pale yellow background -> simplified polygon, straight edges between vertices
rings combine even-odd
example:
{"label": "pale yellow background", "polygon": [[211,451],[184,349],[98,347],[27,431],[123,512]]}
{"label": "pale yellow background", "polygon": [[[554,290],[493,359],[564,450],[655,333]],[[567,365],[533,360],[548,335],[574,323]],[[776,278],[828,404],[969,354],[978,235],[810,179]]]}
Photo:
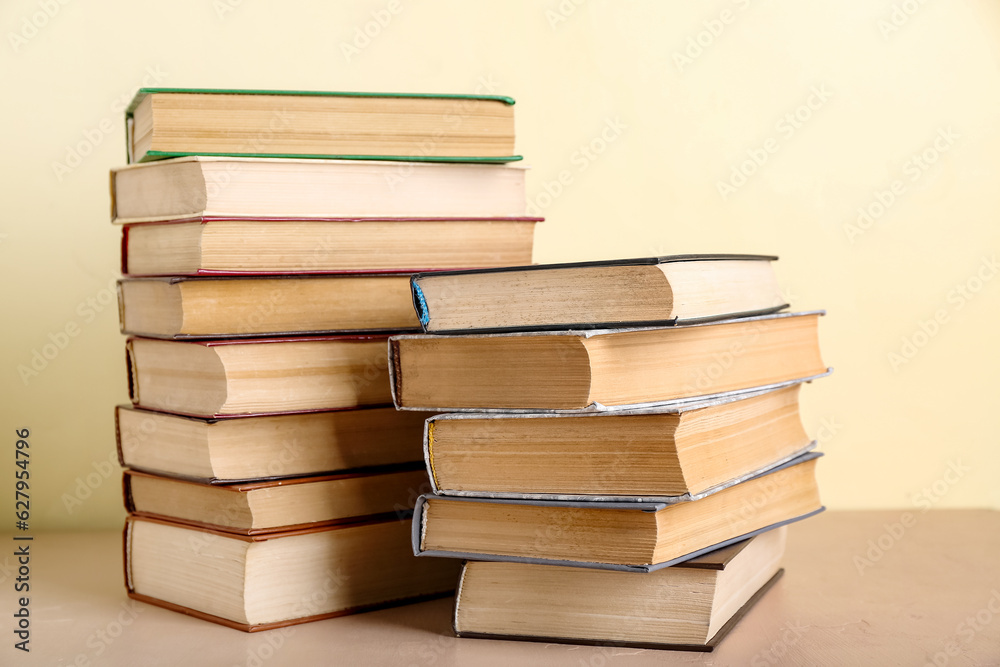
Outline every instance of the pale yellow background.
{"label": "pale yellow background", "polygon": [[[780,278],[796,308],[828,308],[821,330],[825,357],[836,374],[804,390],[805,421],[828,454],[820,467],[823,496],[830,508],[1000,506],[997,331],[1000,282],[990,264],[1000,245],[1000,76],[1000,5],[981,1],[909,2],[890,32],[893,3],[873,0],[709,2],[398,2],[389,22],[358,50],[344,49],[389,2],[268,2],[264,0],[59,3],[17,0],[0,7],[3,139],[0,262],[3,268],[2,431],[0,530],[11,529],[14,428],[31,428],[33,529],[116,528],[122,517],[118,468],[113,461],[113,404],[126,400],[123,348],[109,287],[117,272],[119,232],[108,223],[108,169],[125,161],[121,109],[138,85],[379,91],[496,92],[517,98],[517,147],[531,166],[529,193],[548,219],[537,235],[536,261],[545,262],[704,251],[778,253]],[[69,325],[80,329],[38,375],[23,381],[17,370]],[[851,239],[859,209],[899,179],[898,195],[883,216]],[[717,188],[744,159],[767,146],[772,149],[763,165],[725,200]],[[781,119],[809,101],[813,90],[824,91],[792,133]],[[81,142],[96,144],[69,173],[55,173]],[[902,354],[904,338],[922,344],[914,357],[893,369],[889,353]],[[911,157],[926,150],[937,160],[912,181]],[[941,309],[946,320],[930,337],[918,332]],[[951,290],[971,280],[978,291],[964,302]],[[554,198],[544,194],[562,171],[566,184]],[[704,46],[685,63],[678,56],[700,39]],[[933,501],[914,497],[937,482]],[[592,142],[600,154],[589,159],[579,150]]]}

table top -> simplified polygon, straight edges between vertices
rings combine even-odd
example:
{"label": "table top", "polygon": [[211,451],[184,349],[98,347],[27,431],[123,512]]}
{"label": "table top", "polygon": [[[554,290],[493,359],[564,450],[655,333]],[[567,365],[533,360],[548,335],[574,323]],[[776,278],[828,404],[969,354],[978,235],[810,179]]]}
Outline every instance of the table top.
{"label": "table top", "polygon": [[[452,600],[446,599],[312,623],[263,633],[247,634],[128,599],[123,591],[120,532],[36,535],[30,543],[30,654],[14,649],[16,556],[0,561],[0,588],[3,592],[1,665],[152,665],[276,667],[282,665],[401,665],[409,667],[532,665],[587,667],[613,665],[933,665],[955,667],[1000,665],[1000,512],[983,510],[828,512],[790,527],[784,576],[711,654],[454,638],[450,629]],[[6,536],[7,545],[24,545]]]}

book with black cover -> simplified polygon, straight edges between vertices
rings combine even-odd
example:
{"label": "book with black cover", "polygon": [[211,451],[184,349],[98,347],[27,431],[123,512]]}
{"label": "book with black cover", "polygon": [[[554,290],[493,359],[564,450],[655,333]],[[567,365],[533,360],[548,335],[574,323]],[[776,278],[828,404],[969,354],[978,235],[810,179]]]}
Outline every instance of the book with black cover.
{"label": "book with black cover", "polygon": [[776,256],[729,254],[690,254],[644,258],[490,268],[412,275],[411,282],[414,305],[425,333],[444,333],[603,329],[669,325],[772,313],[787,308],[771,264]]}
{"label": "book with black cover", "polygon": [[534,635],[513,635],[459,630],[452,626],[457,637],[465,638],[522,641],[545,643],[552,643],[608,647],[701,652],[712,652],[770,589],[775,586],[784,574],[784,568],[780,569],[752,596],[747,601],[711,639],[704,644],[659,643],[640,641],[588,640],[575,637],[561,637]]}
{"label": "book with black cover", "polygon": [[570,567],[482,561],[469,561],[464,565],[458,588],[452,625],[457,636],[464,637],[706,652],[713,650],[756,602],[777,582],[783,572],[780,566],[787,530],[780,528],[653,573],[633,573]]}

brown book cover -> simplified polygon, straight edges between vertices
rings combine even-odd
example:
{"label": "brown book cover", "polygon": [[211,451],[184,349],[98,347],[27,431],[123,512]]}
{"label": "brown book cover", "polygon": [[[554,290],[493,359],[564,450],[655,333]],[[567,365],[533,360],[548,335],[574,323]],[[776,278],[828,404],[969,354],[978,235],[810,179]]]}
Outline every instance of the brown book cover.
{"label": "brown book cover", "polygon": [[[143,274],[131,274],[128,265],[129,232],[132,227],[137,226],[173,224],[196,222],[202,224],[213,222],[244,221],[251,220],[263,222],[341,222],[347,223],[358,222],[532,222],[537,223],[544,222],[545,218],[526,216],[477,217],[444,218],[440,217],[409,217],[405,218],[369,217],[364,218],[352,217],[307,218],[303,217],[260,217],[248,218],[232,216],[196,216],[176,219],[126,223],[122,227],[122,235],[120,247],[120,266],[122,275],[126,277],[140,276]],[[405,274],[436,272],[435,267],[398,267],[390,269],[378,269],[362,271],[354,270],[311,270],[289,271],[233,271],[206,269],[200,269],[186,277],[199,276],[277,276],[300,275]],[[465,270],[478,270],[475,266]],[[115,176],[112,172],[112,183]]]}
{"label": "brown book cover", "polygon": [[[358,474],[374,472],[387,472],[406,469],[421,469],[425,467],[420,458],[416,456],[411,460],[402,460],[382,464],[352,465],[302,473],[278,475],[256,475],[251,478],[227,478],[187,476],[182,474],[172,474],[162,473],[155,469],[147,469],[141,466],[129,465],[125,459],[120,414],[121,410],[139,410],[160,415],[168,415],[180,419],[210,424],[231,420],[248,419],[270,415],[227,415],[216,417],[204,417],[171,413],[130,405],[120,405],[115,407],[115,426],[116,448],[119,465],[130,470],[209,484],[232,484],[248,482],[258,482],[316,476]],[[316,415],[325,412],[337,413],[384,409],[389,406],[360,406],[352,408],[318,411],[307,413]],[[292,415],[306,413],[287,413]]]}
{"label": "brown book cover", "polygon": [[[431,600],[454,595],[454,589],[450,590],[391,600],[315,615],[262,624],[253,624],[241,623],[135,592],[131,583],[129,546],[131,525],[135,517],[129,516],[126,520],[123,531],[123,556],[124,580],[127,594],[129,598],[249,633],[281,628],[304,623]],[[152,518],[142,517],[143,521],[193,528],[206,533],[243,541],[256,542],[282,537],[354,527],[382,522],[387,519],[370,519],[350,524],[303,528],[262,535],[238,535],[208,528],[187,526],[175,522]]]}
{"label": "brown book cover", "polygon": [[209,487],[235,493],[244,493],[252,490],[364,477],[402,472],[415,472],[424,470],[422,463],[406,464],[346,473],[289,478],[267,479],[246,482],[228,483],[213,483],[154,474],[135,470],[124,470],[123,475],[123,501],[126,511],[133,516],[158,520],[194,528],[211,530],[230,535],[260,536],[283,534],[313,528],[363,523],[392,519],[398,519],[412,516],[412,508],[399,509],[385,512],[269,528],[256,529],[252,528],[245,530],[204,521],[200,521],[136,510],[132,494],[132,478],[137,477],[169,479],[175,483],[197,487]]}
{"label": "brown book cover", "polygon": [[[347,341],[388,341],[388,334],[356,334],[349,335],[287,336],[198,340],[169,341],[187,345],[200,345],[206,347],[213,347],[229,345],[268,344],[314,342],[342,340]],[[373,407],[389,407],[392,403],[336,408],[330,408],[303,410],[293,410],[277,412],[268,412],[202,415],[178,411],[170,411],[171,414],[189,417],[215,419],[239,418],[243,417],[348,410]],[[137,372],[135,365],[133,349],[133,341],[144,337],[133,336],[126,339],[126,361],[129,397],[134,407],[156,411],[156,409],[143,406],[138,395],[138,389],[136,380]],[[147,340],[163,342],[159,339],[147,338]]]}

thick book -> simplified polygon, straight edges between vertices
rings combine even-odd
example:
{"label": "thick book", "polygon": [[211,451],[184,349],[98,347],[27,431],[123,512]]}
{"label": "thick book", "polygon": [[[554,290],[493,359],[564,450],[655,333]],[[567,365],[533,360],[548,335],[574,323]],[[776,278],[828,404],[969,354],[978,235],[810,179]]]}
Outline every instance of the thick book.
{"label": "thick book", "polygon": [[454,590],[459,568],[458,561],[414,558],[408,547],[410,520],[387,519],[253,536],[239,535],[135,516],[128,518],[124,529],[125,581],[128,597],[241,630],[253,632],[446,596]]}
{"label": "thick book", "polygon": [[534,225],[541,219],[523,218],[483,220],[412,220],[394,219],[372,220],[262,220],[202,217],[194,219],[124,225],[122,236],[122,274],[137,276],[167,276],[348,273],[367,272],[411,273],[417,270],[498,266],[531,260]]}
{"label": "thick book", "polygon": [[787,307],[771,263],[778,257],[754,255],[677,255],[661,257],[562,264],[539,265],[420,274],[411,277],[414,303],[425,332],[508,331],[616,328],[675,324],[775,312]]}
{"label": "thick book", "polygon": [[674,408],[604,413],[562,414],[454,413],[430,417],[424,431],[424,454],[434,493],[445,495],[550,500],[614,500],[622,496],[667,501],[699,497],[795,458],[814,447],[801,424],[798,399],[800,383],[779,389],[754,393],[736,392],[718,400]]}
{"label": "thick book", "polygon": [[126,344],[129,392],[133,404],[139,407],[185,415],[208,417],[228,415],[303,412],[392,404],[386,358],[386,336],[326,336],[322,337],[231,339],[200,341],[172,341],[144,338],[130,338]]}
{"label": "thick book", "polygon": [[127,335],[173,339],[283,335],[306,335],[414,331],[420,328],[411,303],[408,275],[361,274],[318,276],[175,277],[123,279],[118,282],[120,329]]}
{"label": "thick book", "polygon": [[525,167],[508,165],[448,164],[440,163],[278,159],[192,156],[116,168],[110,171],[111,216],[114,223],[124,223],[204,217],[228,217],[277,220],[327,218],[358,219],[372,218],[463,219],[523,217],[526,210]]}
{"label": "thick book", "polygon": [[634,329],[459,335],[405,334],[389,338],[394,402],[398,408],[439,411],[492,410],[611,410],[665,404],[739,390],[747,390],[825,374],[827,369],[820,356],[817,321],[822,312],[779,314],[708,323]]}
{"label": "thick book", "polygon": [[453,625],[456,635],[464,637],[709,652],[713,650],[781,576],[780,562],[785,549],[786,529],[782,527],[671,567],[644,574],[534,564],[470,561],[464,566],[458,587]]}
{"label": "thick book", "polygon": [[189,417],[119,405],[116,410],[116,432],[119,461],[123,467],[218,484],[352,471],[422,462],[420,440],[426,414],[400,411],[389,407],[260,416],[236,416],[214,419]]}
{"label": "thick book", "polygon": [[186,155],[238,155],[260,157],[298,157],[400,160],[504,162],[521,159],[514,155],[514,100],[505,96],[391,93],[163,88],[140,88],[126,110],[126,131],[129,163]]}
{"label": "thick book", "polygon": [[248,535],[272,533],[302,528],[355,522],[380,517],[406,517],[415,499],[427,482],[425,470],[411,465],[373,471],[225,484],[210,484],[128,470],[123,475],[124,508],[131,514]]}
{"label": "thick book", "polygon": [[646,501],[640,497],[629,500],[578,502],[498,499],[425,495],[419,498],[414,509],[413,548],[417,555],[574,566],[640,572],[649,572],[674,565],[773,528],[814,515],[823,510],[814,473],[817,453],[808,453],[777,467],[697,499],[671,503]]}

